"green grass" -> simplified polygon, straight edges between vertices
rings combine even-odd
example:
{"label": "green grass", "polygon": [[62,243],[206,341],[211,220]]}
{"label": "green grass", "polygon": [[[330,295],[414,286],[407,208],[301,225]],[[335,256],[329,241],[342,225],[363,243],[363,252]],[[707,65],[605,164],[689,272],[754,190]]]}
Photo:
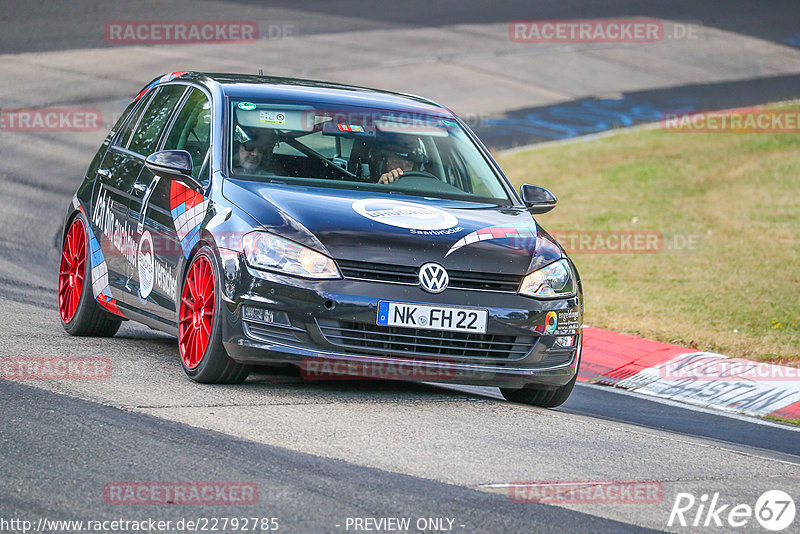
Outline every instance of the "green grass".
{"label": "green grass", "polygon": [[790,419],[781,417],[773,416],[765,416],[765,420],[766,419],[782,423],[791,424],[791,425],[800,426],[800,418],[794,419]]}
{"label": "green grass", "polygon": [[499,157],[502,167],[515,184],[532,183],[547,187],[560,198],[557,209],[536,219],[549,231],[602,231],[655,230],[664,236],[664,249],[656,254],[571,254],[584,280],[587,324],[699,349],[776,363],[800,364],[800,134],[693,133],[655,130],[637,130],[591,141],[550,146]]}

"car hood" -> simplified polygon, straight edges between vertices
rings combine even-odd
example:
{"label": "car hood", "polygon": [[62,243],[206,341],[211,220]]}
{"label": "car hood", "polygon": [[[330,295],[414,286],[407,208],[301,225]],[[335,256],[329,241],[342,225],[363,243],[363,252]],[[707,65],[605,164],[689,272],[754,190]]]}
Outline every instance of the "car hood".
{"label": "car hood", "polygon": [[394,194],[310,187],[230,179],[226,179],[223,186],[223,196],[252,217],[265,229],[312,248],[335,259],[399,265],[418,266],[428,262],[436,262],[449,269],[508,274],[525,274],[562,256],[562,249],[535,222],[530,214],[522,208]]}

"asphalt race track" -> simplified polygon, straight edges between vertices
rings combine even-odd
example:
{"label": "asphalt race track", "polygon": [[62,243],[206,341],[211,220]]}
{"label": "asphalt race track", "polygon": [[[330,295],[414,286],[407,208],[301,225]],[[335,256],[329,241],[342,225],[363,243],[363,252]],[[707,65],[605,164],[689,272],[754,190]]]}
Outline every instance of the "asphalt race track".
{"label": "asphalt race track", "polygon": [[[106,381],[0,381],[3,422],[0,432],[0,531],[3,519],[127,520],[239,516],[278,518],[281,532],[354,532],[347,518],[448,518],[453,532],[609,532],[687,530],[666,525],[678,493],[719,495],[720,502],[753,506],[764,491],[778,489],[798,497],[800,486],[800,429],[752,419],[692,409],[597,387],[579,385],[567,403],[554,411],[503,402],[495,389],[380,382],[306,382],[293,374],[255,374],[239,386],[204,386],[188,381],[180,367],[175,339],[130,322],[112,340],[70,337],[60,327],[55,294],[62,215],[98,146],[125,104],[153,77],[174,70],[238,71],[329,79],[424,94],[476,119],[477,129],[500,148],[557,138],[535,124],[557,106],[567,109],[616,105],[656,112],[683,103],[694,108],[729,107],[800,97],[800,49],[790,41],[800,30],[800,13],[795,2],[751,3],[641,2],[402,2],[390,8],[375,2],[262,2],[31,2],[0,1],[0,108],[76,107],[101,110],[104,125],[95,131],[0,132],[0,356],[84,356],[109,358],[113,371]],[[648,46],[546,45],[537,49],[507,41],[509,20],[643,16],[694,24],[703,29],[697,41],[658,43]],[[122,19],[256,20],[261,28],[283,28],[292,38],[261,38],[256,43],[116,46],[103,41],[104,23]],[[257,504],[201,506],[113,505],[103,499],[106,485],[126,481],[245,481],[258,485]],[[656,502],[552,505],[511,501],[508,484],[522,481],[637,481],[659,483],[664,493]],[[578,135],[625,124],[585,125],[566,118],[561,131]],[[739,532],[764,532],[753,519]],[[631,123],[653,120],[629,114]]]}
{"label": "asphalt race track", "polygon": [[[6,486],[15,490],[3,496],[4,509],[28,516],[92,518],[114,516],[113,507],[98,499],[97,487],[101,488],[110,480],[158,480],[165,472],[174,479],[191,480],[199,475],[216,480],[246,480],[258,483],[261,502],[237,509],[238,515],[279,518],[280,530],[316,532],[335,531],[335,524],[344,525],[347,517],[379,514],[384,509],[397,516],[458,518],[457,529],[557,532],[564,528],[586,532],[634,532],[634,526],[542,504],[531,504],[529,509],[516,505],[504,496],[334,460],[330,460],[277,447],[245,441],[221,434],[6,382],[0,384],[0,397],[5,405],[20,405],[4,426],[3,439],[7,472],[3,473]],[[203,507],[201,516],[209,517],[231,515],[225,505]],[[171,507],[167,513],[156,513],[159,519],[177,521],[187,514],[179,507]]]}

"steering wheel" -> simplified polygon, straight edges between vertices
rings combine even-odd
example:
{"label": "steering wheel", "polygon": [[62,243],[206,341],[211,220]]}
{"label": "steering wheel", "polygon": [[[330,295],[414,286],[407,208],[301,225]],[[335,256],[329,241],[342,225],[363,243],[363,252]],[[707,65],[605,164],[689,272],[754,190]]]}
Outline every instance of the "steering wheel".
{"label": "steering wheel", "polygon": [[[454,194],[463,194],[462,190],[441,180],[431,173],[424,171],[408,171],[389,184],[389,186],[399,184],[398,190],[411,190],[419,192],[424,191],[433,193]],[[404,178],[407,178],[406,182],[398,183]]]}
{"label": "steering wheel", "polygon": [[391,183],[394,183],[404,178],[409,177],[421,177],[425,178],[434,179],[438,181],[442,181],[438,177],[431,173],[426,171],[418,170],[414,170],[410,171],[404,171],[402,175],[401,175]]}

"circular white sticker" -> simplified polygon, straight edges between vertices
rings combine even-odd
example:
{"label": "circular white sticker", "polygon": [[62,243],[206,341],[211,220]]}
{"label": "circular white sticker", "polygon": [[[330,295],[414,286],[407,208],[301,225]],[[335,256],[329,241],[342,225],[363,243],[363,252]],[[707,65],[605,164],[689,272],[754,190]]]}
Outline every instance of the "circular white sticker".
{"label": "circular white sticker", "polygon": [[770,490],[762,494],[758,499],[755,506],[755,514],[758,521],[763,528],[772,531],[780,531],[785,529],[793,523],[796,512],[795,504],[793,500],[786,492],[779,490]]}
{"label": "circular white sticker", "polygon": [[149,231],[145,231],[140,238],[137,256],[139,279],[139,293],[141,298],[146,299],[152,290],[154,283],[154,264],[153,243],[151,235]]}
{"label": "circular white sticker", "polygon": [[451,228],[458,224],[458,218],[438,208],[414,203],[381,199],[365,199],[354,202],[352,206],[353,210],[366,218],[380,223],[402,228],[421,230],[441,230]]}

